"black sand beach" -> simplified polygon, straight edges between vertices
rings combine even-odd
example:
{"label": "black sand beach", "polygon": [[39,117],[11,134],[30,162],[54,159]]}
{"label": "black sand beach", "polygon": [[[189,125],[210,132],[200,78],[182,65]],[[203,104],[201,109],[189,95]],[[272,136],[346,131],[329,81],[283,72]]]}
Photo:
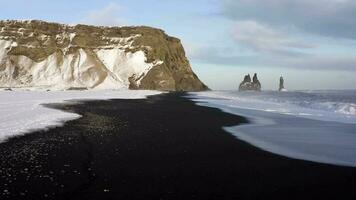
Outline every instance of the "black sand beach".
{"label": "black sand beach", "polygon": [[232,126],[247,122],[244,118],[221,112],[217,109],[197,106],[190,100],[183,97],[185,93],[171,93],[151,97],[141,100],[126,100],[94,101],[73,105],[51,105],[54,107],[82,114],[82,118],[67,123],[62,127],[36,132],[12,139],[5,143],[0,144],[0,199],[356,199],[356,168],[334,166],[292,159],[265,152],[237,139],[222,129],[223,126]]}

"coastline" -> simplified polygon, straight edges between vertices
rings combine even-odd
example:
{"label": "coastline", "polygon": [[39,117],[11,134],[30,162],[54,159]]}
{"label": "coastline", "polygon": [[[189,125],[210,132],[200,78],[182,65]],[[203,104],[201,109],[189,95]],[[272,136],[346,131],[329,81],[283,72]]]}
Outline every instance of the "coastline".
{"label": "coastline", "polygon": [[333,198],[354,199],[356,195],[356,168],[335,166],[288,158],[263,151],[238,139],[221,128],[234,126],[248,122],[245,118],[223,112],[219,109],[199,106],[185,97],[186,93],[168,93],[149,97],[145,99],[121,99],[106,101],[90,101],[79,104],[53,104],[51,107],[80,114],[81,118],[67,122],[63,126],[44,131],[39,131],[12,139],[5,143],[0,144],[0,189],[1,199],[111,199],[115,198],[132,199],[229,199],[235,198],[244,199],[306,199]]}
{"label": "coastline", "polygon": [[146,90],[99,90],[77,91],[46,91],[38,90],[34,91],[20,90],[16,90],[12,91],[0,91],[0,143],[13,136],[24,135],[29,132],[33,132],[37,130],[44,130],[62,125],[67,121],[74,120],[82,117],[78,114],[65,112],[59,109],[51,109],[42,105],[56,103],[70,104],[82,101],[95,100],[124,99],[139,99],[144,98],[149,95],[159,94],[163,92]]}
{"label": "coastline", "polygon": [[[197,103],[197,105],[206,106],[220,109],[225,112],[246,117],[251,123],[245,125],[233,127],[223,127],[229,132],[236,137],[265,151],[295,159],[306,160],[321,163],[354,167],[356,166],[356,149],[354,148],[356,144],[356,134],[355,136],[356,125],[354,119],[356,115],[346,114],[336,120],[332,119],[339,115],[335,112],[327,112],[322,109],[320,110],[303,109],[302,107],[296,109],[293,104],[286,104],[274,102],[265,97],[278,99],[282,102],[286,100],[286,96],[293,97],[294,102],[298,102],[296,96],[303,94],[291,92],[285,93],[273,93],[269,92],[253,93],[233,93],[214,91],[216,92],[189,93],[188,97]],[[316,100],[313,104],[325,105],[325,102],[319,102]],[[329,102],[328,104],[338,105],[338,103]],[[341,93],[330,93],[335,96]],[[305,98],[298,101],[305,102]],[[343,108],[346,103],[341,103]],[[250,94],[253,97],[247,98]],[[264,97],[265,101],[260,100]],[[353,104],[350,102],[351,109]],[[323,94],[324,98],[327,97]]]}

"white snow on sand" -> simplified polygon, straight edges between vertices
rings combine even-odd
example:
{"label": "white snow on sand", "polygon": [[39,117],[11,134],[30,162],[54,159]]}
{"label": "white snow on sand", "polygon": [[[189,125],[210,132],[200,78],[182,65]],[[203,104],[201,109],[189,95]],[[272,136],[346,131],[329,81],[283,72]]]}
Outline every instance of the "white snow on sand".
{"label": "white snow on sand", "polygon": [[66,121],[77,119],[80,115],[73,113],[64,112],[59,110],[48,108],[41,105],[41,104],[54,103],[60,103],[69,100],[94,100],[117,99],[139,99],[144,98],[149,95],[159,94],[161,92],[155,91],[145,91],[123,90],[90,90],[88,91],[53,91],[49,92],[43,91],[0,91],[0,142],[4,141],[9,137],[23,134],[34,130],[43,129],[55,126],[61,126]]}
{"label": "white snow on sand", "polygon": [[252,93],[242,93],[227,91],[211,91],[213,92],[191,93],[199,105],[218,108],[229,113],[246,117],[252,123],[233,127],[225,127],[223,128],[239,139],[249,143],[259,148],[276,154],[293,158],[323,163],[356,167],[356,116],[353,112],[339,113],[340,106],[349,105],[355,105],[356,95],[356,91],[299,92],[277,93],[272,92]]}

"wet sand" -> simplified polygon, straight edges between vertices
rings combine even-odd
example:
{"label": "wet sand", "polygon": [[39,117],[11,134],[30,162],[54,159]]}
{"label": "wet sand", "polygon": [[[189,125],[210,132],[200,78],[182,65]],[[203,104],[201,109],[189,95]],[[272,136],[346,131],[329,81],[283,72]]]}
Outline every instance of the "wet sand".
{"label": "wet sand", "polygon": [[50,105],[51,107],[81,114],[82,118],[67,123],[63,126],[44,131],[39,131],[12,139],[5,143],[0,144],[0,199],[269,199],[356,199],[356,168],[344,167],[316,163],[292,159],[268,153],[239,140],[222,129],[223,126],[231,126],[248,122],[244,118],[225,113],[217,109],[198,106],[188,99],[183,97],[185,93],[172,93],[152,96],[147,99],[132,100],[90,101],[74,105]]}

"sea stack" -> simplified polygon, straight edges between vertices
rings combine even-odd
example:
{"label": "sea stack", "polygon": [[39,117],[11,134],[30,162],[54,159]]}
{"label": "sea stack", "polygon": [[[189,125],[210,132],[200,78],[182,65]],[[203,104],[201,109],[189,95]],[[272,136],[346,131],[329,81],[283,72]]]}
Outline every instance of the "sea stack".
{"label": "sea stack", "polygon": [[27,21],[20,21],[9,20],[0,22],[0,87],[25,88],[34,88],[55,90],[78,89],[139,89],[181,91],[199,91],[208,89],[206,85],[200,81],[191,68],[180,40],[167,35],[163,30],[149,27],[103,27],[83,25],[72,26],[35,20]]}
{"label": "sea stack", "polygon": [[260,81],[259,81],[256,73],[255,73],[251,82],[251,78],[249,74],[245,76],[243,81],[241,83],[239,87],[239,91],[261,91],[261,85]]}
{"label": "sea stack", "polygon": [[279,91],[281,91],[285,90],[284,85],[284,80],[282,76],[280,78],[279,87]]}

